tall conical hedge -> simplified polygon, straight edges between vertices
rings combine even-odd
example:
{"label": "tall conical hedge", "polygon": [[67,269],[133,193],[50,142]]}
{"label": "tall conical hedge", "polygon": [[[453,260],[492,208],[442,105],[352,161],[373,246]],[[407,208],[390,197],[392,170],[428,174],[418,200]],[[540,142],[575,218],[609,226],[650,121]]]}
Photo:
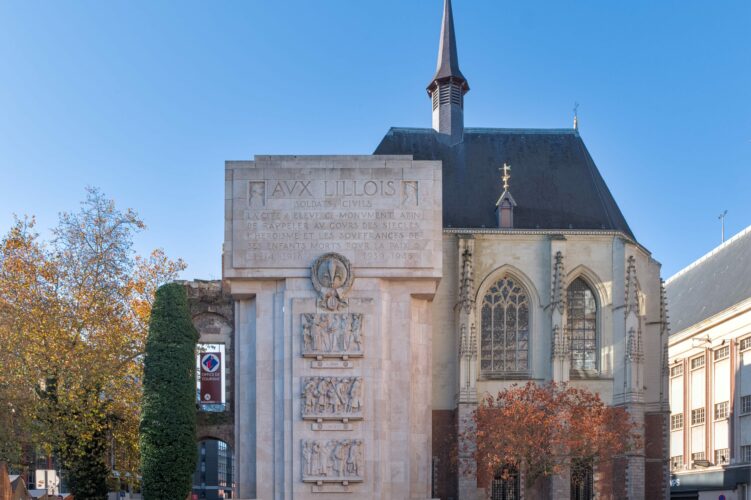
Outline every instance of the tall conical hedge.
{"label": "tall conical hedge", "polygon": [[184,287],[176,283],[164,285],[157,290],[149,327],[144,364],[144,389],[140,432],[143,493],[145,500],[184,500],[191,491],[193,474],[197,459],[196,432],[196,369],[195,352],[198,335],[192,323]]}

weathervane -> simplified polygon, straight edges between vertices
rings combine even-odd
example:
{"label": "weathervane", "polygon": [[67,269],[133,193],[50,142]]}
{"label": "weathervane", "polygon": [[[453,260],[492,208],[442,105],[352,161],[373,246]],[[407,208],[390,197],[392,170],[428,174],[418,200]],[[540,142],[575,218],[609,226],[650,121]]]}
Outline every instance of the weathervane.
{"label": "weathervane", "polygon": [[509,187],[509,185],[508,181],[509,181],[511,177],[510,173],[511,167],[507,164],[504,161],[503,167],[498,169],[503,171],[502,179],[503,183],[504,191],[508,191]]}

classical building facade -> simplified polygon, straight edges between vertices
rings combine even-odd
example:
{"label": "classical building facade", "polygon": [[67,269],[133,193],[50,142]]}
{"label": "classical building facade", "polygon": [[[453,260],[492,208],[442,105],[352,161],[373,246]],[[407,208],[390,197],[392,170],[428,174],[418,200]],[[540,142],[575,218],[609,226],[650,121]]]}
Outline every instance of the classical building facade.
{"label": "classical building facade", "polygon": [[[334,492],[343,498],[394,499],[666,498],[668,490],[667,429],[669,411],[667,380],[667,323],[659,264],[635,238],[575,128],[571,129],[466,129],[463,116],[468,79],[460,72],[451,3],[445,0],[437,71],[427,90],[432,105],[433,129],[393,128],[386,134],[372,156],[344,157],[263,156],[251,161],[227,162],[226,212],[222,291],[213,289],[221,319],[206,308],[214,299],[198,298],[207,329],[231,321],[232,382],[225,407],[234,420],[233,434],[225,439],[235,447],[237,498],[325,498]],[[534,492],[526,491],[516,473],[480,478],[473,470],[472,443],[458,442],[480,397],[528,380],[565,382],[595,391],[609,404],[625,407],[639,426],[644,445],[606,467],[595,467],[585,488],[573,489],[564,475]],[[200,437],[226,431],[226,421],[205,418]],[[203,343],[213,338],[197,324]],[[459,449],[458,467],[450,451]]]}
{"label": "classical building facade", "polygon": [[724,494],[726,499],[748,500],[751,496],[751,278],[751,226],[675,275],[666,282],[672,332],[669,341],[670,381],[670,457],[672,498],[718,498]]}

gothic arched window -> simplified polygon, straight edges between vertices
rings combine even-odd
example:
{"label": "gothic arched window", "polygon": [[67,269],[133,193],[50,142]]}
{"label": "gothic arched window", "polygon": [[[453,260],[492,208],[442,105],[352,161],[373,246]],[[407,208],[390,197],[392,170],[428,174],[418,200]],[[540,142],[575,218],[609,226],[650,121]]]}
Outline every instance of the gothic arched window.
{"label": "gothic arched window", "polygon": [[597,304],[594,293],[587,283],[581,278],[576,278],[567,289],[567,327],[571,343],[571,368],[582,370],[597,370]]}
{"label": "gothic arched window", "polygon": [[594,483],[593,464],[592,460],[580,459],[573,459],[570,470],[571,482],[571,489],[570,500],[592,500],[594,497]]}
{"label": "gothic arched window", "polygon": [[529,345],[529,302],[527,293],[520,283],[510,277],[506,276],[490,287],[483,300],[481,312],[481,371],[487,373],[516,372],[528,370]]}

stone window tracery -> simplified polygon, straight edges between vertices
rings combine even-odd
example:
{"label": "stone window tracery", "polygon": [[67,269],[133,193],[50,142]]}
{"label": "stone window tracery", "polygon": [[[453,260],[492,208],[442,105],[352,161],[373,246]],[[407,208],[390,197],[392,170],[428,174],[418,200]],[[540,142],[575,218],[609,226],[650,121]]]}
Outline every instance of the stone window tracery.
{"label": "stone window tracery", "polygon": [[484,297],[481,312],[481,372],[489,373],[519,372],[529,370],[529,301],[527,292],[518,281],[510,277],[506,276],[491,286]]}
{"label": "stone window tracery", "polygon": [[593,371],[597,369],[597,304],[594,293],[587,283],[580,277],[572,282],[567,291],[567,327],[571,344],[571,369],[588,370]]}

